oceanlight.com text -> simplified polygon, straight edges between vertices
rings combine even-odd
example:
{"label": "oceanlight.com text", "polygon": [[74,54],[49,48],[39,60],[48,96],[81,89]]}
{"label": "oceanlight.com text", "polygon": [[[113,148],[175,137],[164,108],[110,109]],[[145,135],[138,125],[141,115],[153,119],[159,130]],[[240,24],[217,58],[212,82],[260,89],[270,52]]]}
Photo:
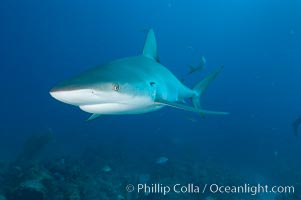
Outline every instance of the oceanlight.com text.
{"label": "oceanlight.com text", "polygon": [[243,194],[256,195],[260,193],[277,193],[282,194],[280,193],[294,194],[295,190],[294,186],[272,186],[259,184],[255,185],[246,184],[240,185],[227,185],[211,184],[197,185],[192,183],[186,184],[180,184],[168,185],[157,183],[152,184],[136,184],[138,185],[129,184],[125,187],[127,192],[134,192],[148,194],[155,194],[168,195],[169,193],[188,194],[203,194],[207,193],[216,194]]}
{"label": "oceanlight.com text", "polygon": [[209,192],[212,193],[224,193],[228,194],[232,193],[245,194],[255,195],[259,193],[284,193],[293,194],[295,191],[294,186],[275,186],[263,185],[259,184],[255,185],[246,184],[238,186],[224,186],[216,184],[213,184],[209,185]]}

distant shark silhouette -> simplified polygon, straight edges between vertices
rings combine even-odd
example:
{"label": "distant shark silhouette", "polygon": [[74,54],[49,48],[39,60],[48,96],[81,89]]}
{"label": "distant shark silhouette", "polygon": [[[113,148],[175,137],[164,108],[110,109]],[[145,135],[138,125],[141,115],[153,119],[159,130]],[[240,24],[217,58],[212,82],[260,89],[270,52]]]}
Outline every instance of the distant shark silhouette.
{"label": "distant shark silhouette", "polygon": [[[172,107],[202,114],[213,114],[222,115],[229,114],[226,112],[208,111],[201,108],[199,99],[203,94],[209,85],[221,71],[222,67],[219,68],[214,72],[210,74],[201,81],[192,89],[185,86],[168,69],[158,62],[157,47],[154,31],[150,29],[147,35],[142,55],[133,57],[129,57],[113,61],[105,65],[99,66],[91,69],[63,82],[52,88],[50,92],[51,96],[58,100],[71,105],[77,106],[82,110],[92,114],[88,120],[91,120],[103,115],[140,114],[158,110],[166,106]],[[184,103],[186,99],[191,99],[193,106]]]}
{"label": "distant shark silhouette", "polygon": [[292,125],[294,130],[294,133],[297,137],[298,135],[298,131],[301,124],[301,117],[298,118],[294,121]]}
{"label": "distant shark silhouette", "polygon": [[198,71],[201,71],[205,68],[206,64],[206,60],[204,56],[202,56],[200,62],[197,66],[189,65],[189,70],[188,75],[192,74]]}

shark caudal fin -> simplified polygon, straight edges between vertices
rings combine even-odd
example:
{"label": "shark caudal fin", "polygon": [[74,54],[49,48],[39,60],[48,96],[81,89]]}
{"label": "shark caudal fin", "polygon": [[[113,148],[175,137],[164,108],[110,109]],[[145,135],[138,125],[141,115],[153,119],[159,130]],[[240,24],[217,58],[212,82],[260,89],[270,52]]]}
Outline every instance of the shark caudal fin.
{"label": "shark caudal fin", "polygon": [[[196,86],[192,89],[196,91],[198,95],[193,97],[192,98],[192,102],[195,108],[199,110],[203,110],[202,109],[200,102],[200,98],[204,93],[210,84],[214,81],[217,76],[221,71],[223,68],[223,66],[222,66],[217,69],[217,70],[210,74],[206,76],[203,80],[196,84]],[[230,113],[226,112],[212,111],[208,111],[207,112],[203,112],[199,113],[202,115],[207,114],[226,115]]]}

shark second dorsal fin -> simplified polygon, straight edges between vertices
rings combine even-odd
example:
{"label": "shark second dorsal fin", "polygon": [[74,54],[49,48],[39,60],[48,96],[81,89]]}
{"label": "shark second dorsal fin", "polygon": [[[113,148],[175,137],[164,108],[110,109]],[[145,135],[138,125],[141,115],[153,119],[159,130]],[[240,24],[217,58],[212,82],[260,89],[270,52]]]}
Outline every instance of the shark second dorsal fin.
{"label": "shark second dorsal fin", "polygon": [[155,35],[153,29],[150,29],[147,34],[143,50],[143,54],[144,56],[152,59],[156,61],[158,61],[157,48],[156,40]]}

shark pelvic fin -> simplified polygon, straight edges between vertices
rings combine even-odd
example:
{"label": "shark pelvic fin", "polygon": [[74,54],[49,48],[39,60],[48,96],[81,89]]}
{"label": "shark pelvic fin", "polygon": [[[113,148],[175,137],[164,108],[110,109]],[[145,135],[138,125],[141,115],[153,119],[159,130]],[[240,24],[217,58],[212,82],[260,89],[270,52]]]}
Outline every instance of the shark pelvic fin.
{"label": "shark pelvic fin", "polygon": [[91,121],[101,116],[101,114],[97,114],[93,113],[86,121]]}
{"label": "shark pelvic fin", "polygon": [[154,60],[158,62],[159,61],[157,53],[157,46],[156,41],[155,34],[153,30],[154,29],[150,29],[147,34],[143,50],[143,54],[144,56]]}
{"label": "shark pelvic fin", "polygon": [[204,115],[207,114],[221,115],[225,115],[229,114],[228,112],[212,111],[201,109],[200,109],[186,105],[174,102],[170,102],[165,100],[156,100],[155,103],[158,104],[159,104],[172,107],[179,109],[185,110],[187,111],[199,113]]}

